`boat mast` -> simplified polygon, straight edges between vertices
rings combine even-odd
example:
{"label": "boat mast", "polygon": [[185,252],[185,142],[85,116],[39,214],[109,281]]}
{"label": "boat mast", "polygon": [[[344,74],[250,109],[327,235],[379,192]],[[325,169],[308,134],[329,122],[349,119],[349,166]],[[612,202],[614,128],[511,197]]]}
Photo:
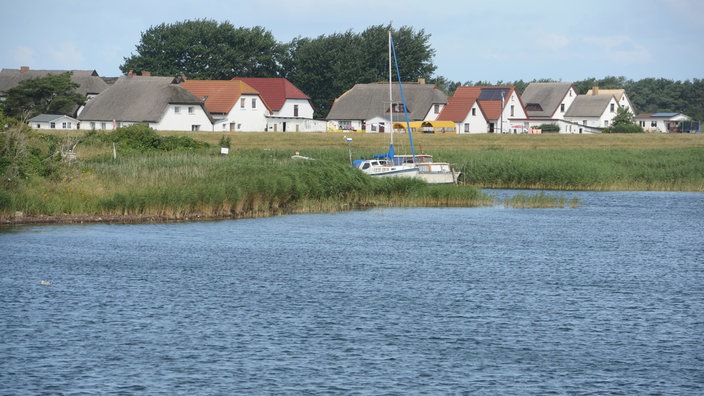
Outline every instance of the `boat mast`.
{"label": "boat mast", "polygon": [[393,55],[395,63],[399,86],[404,115],[405,115],[406,127],[409,138],[413,163],[415,163],[415,154],[412,136],[412,132],[410,126],[409,116],[407,111],[405,98],[398,61],[396,57],[395,47],[394,47],[392,38],[391,37],[391,33],[389,30],[389,39],[390,47],[393,52]]}
{"label": "boat mast", "polygon": [[394,132],[393,125],[393,113],[394,107],[392,89],[392,44],[391,29],[388,32],[388,49],[389,63],[388,67],[389,73],[389,99],[390,129],[391,134],[390,143],[390,150],[391,160],[393,160],[393,136]]}

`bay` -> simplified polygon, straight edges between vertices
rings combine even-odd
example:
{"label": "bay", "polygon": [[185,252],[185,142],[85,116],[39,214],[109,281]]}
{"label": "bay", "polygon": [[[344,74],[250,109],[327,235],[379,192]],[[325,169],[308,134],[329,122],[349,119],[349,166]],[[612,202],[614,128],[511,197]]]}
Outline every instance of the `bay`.
{"label": "bay", "polygon": [[[298,215],[236,221],[127,225],[61,225],[0,228],[0,394],[589,394],[702,394],[704,383],[704,194],[656,192],[547,193],[579,198],[580,206],[574,209],[448,208],[379,209],[332,214]],[[498,197],[514,192],[493,191]]]}

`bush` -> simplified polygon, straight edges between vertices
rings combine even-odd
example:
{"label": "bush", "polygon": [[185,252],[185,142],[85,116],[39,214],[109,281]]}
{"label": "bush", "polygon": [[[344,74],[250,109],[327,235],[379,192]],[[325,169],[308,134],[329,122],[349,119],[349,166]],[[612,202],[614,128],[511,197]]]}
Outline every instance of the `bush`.
{"label": "bush", "polygon": [[623,124],[605,128],[601,133],[640,133],[644,132],[643,128],[636,124]]}
{"label": "bush", "polygon": [[560,129],[559,125],[555,124],[543,124],[538,127],[538,128],[542,130],[543,133],[559,133]]}

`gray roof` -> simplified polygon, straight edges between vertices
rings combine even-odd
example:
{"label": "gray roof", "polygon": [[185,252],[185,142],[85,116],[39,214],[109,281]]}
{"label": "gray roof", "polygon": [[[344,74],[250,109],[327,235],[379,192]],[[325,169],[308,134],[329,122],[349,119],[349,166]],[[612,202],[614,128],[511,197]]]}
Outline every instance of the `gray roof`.
{"label": "gray roof", "polygon": [[521,96],[521,98],[526,108],[526,112],[529,117],[552,117],[572,86],[574,84],[567,82],[533,82],[528,85]]}
{"label": "gray roof", "polygon": [[62,118],[66,118],[71,120],[78,121],[72,117],[64,115],[50,114],[40,114],[28,120],[28,123],[37,122],[52,122]]}
{"label": "gray roof", "polygon": [[573,102],[565,114],[564,117],[599,117],[603,114],[610,102],[615,97],[612,95],[600,95],[578,95]]}
{"label": "gray roof", "polygon": [[[357,84],[337,99],[333,105],[327,117],[328,120],[368,120],[376,117],[389,118],[389,88],[388,83],[371,83],[369,84]],[[435,86],[430,84],[403,83],[403,90],[410,121],[423,120],[434,104],[446,104],[448,100],[446,95]],[[399,85],[395,82],[392,89],[394,102],[402,103]]]}
{"label": "gray roof", "polygon": [[102,93],[92,100],[88,102],[78,118],[83,121],[96,121],[115,120],[125,122],[159,122],[169,104],[197,105],[201,107],[201,100],[177,84],[177,80],[172,77],[134,76],[122,76],[115,83]]}
{"label": "gray roof", "polygon": [[34,70],[26,68],[20,69],[2,69],[0,72],[0,92],[4,92],[15,87],[22,81],[27,79],[43,77],[50,75],[56,75],[68,72],[72,72],[71,80],[80,85],[75,91],[85,96],[92,94],[96,95],[107,89],[109,85],[99,76],[95,70]]}

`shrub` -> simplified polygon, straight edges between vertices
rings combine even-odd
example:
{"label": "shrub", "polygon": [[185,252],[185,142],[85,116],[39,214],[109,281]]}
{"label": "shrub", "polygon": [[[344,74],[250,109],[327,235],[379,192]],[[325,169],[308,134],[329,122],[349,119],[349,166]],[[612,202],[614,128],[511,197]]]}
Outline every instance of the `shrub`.
{"label": "shrub", "polygon": [[543,124],[539,126],[539,129],[541,129],[543,133],[559,133],[560,129],[559,125],[555,124]]}

